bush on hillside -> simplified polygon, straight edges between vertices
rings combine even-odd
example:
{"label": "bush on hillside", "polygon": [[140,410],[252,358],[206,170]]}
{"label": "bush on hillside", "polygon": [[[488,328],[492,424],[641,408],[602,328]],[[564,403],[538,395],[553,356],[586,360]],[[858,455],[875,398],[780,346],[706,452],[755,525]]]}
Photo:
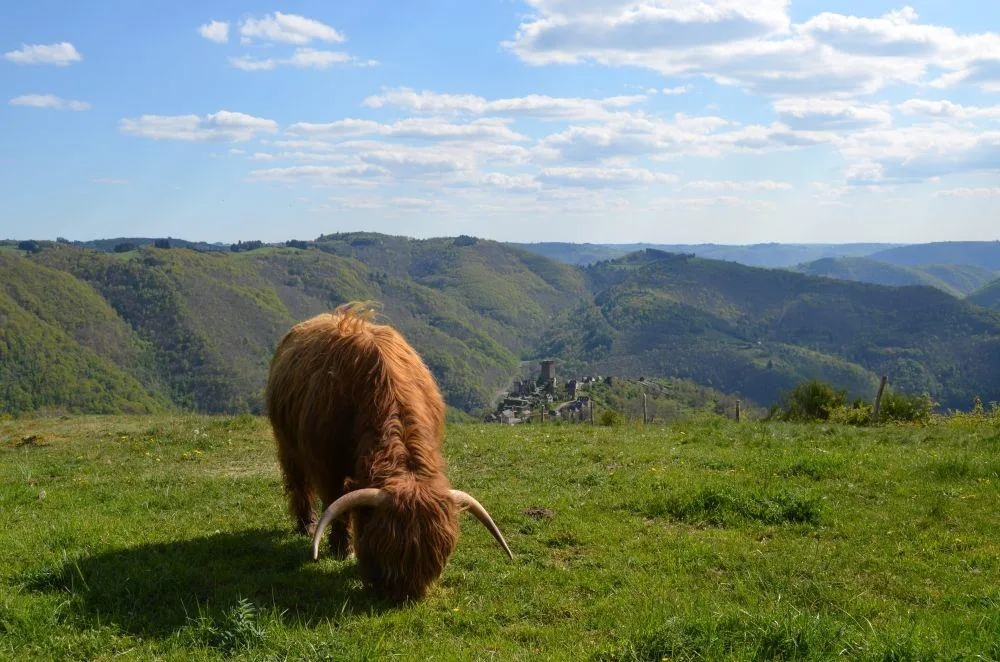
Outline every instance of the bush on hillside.
{"label": "bush on hillside", "polygon": [[883,395],[879,418],[879,422],[926,422],[930,420],[935,404],[928,394],[916,395],[895,392],[888,390]]}
{"label": "bush on hillside", "polygon": [[600,414],[599,421],[600,425],[606,427],[615,427],[624,424],[625,420],[624,416],[621,413],[614,410],[606,409]]}
{"label": "bush on hillside", "polygon": [[860,400],[856,400],[848,405],[842,406],[833,410],[830,415],[829,422],[845,425],[857,426],[862,427],[872,425],[873,409],[872,404]]}
{"label": "bush on hillside", "polygon": [[[822,383],[814,381],[801,384],[786,396],[784,405],[772,407],[771,419],[788,421],[827,421],[844,425],[869,426],[873,424],[873,404],[860,399],[848,403],[844,392]],[[878,423],[902,422],[911,423],[924,423],[930,420],[935,404],[928,394],[916,395],[888,390],[883,394]]]}
{"label": "bush on hillside", "polygon": [[832,386],[818,380],[811,380],[798,385],[783,396],[781,404],[774,406],[769,417],[776,420],[805,422],[812,421],[826,421],[830,419],[832,413],[846,405],[846,390],[836,389]]}

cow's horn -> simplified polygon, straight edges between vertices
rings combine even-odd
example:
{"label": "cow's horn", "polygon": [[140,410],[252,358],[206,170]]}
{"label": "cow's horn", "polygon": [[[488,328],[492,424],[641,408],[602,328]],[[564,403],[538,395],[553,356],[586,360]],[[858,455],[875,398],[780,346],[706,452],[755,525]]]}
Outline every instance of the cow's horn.
{"label": "cow's horn", "polygon": [[325,511],[314,532],[313,549],[313,557],[315,561],[318,557],[319,543],[325,529],[330,522],[353,509],[360,507],[376,507],[385,501],[389,496],[387,492],[377,488],[363,488],[345,494],[329,505]]}
{"label": "cow's horn", "polygon": [[512,560],[513,556],[499,529],[483,506],[473,497],[462,491],[453,489],[450,492],[453,499],[457,504],[467,507],[478,520],[487,528]]}

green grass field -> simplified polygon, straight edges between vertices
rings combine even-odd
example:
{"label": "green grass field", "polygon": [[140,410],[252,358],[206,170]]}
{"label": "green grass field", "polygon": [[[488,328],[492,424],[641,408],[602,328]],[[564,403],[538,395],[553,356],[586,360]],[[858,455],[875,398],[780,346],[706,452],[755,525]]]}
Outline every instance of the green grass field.
{"label": "green grass field", "polygon": [[516,555],[510,562],[471,516],[464,519],[459,545],[440,581],[421,603],[396,607],[371,600],[357,579],[352,561],[311,560],[309,540],[291,533],[267,422],[249,417],[154,416],[0,420],[0,657],[7,659],[492,659],[645,660],[678,659],[1000,659],[1000,493],[1000,422],[990,417],[952,419],[928,426],[863,429],[817,425],[735,423],[707,418],[667,427],[540,426],[508,428],[471,424],[449,426],[446,449],[453,484],[476,495],[491,510]]}

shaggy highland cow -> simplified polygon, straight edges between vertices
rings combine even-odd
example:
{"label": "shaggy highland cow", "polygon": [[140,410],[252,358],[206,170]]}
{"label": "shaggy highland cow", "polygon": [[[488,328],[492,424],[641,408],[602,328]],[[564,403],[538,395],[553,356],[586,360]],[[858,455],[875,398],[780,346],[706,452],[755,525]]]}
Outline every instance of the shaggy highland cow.
{"label": "shaggy highland cow", "polygon": [[[445,406],[436,382],[419,356],[394,328],[370,322],[371,314],[357,304],[349,304],[296,325],[282,339],[271,362],[266,399],[292,515],[300,532],[313,534],[313,556],[317,559],[320,539],[326,526],[332,522],[330,545],[333,555],[344,558],[353,546],[361,578],[381,597],[396,600],[419,599],[440,575],[457,541],[459,511],[467,507],[488,529],[511,558],[511,552],[486,510],[471,496],[450,487],[440,449],[444,426]],[[313,505],[317,493],[325,509],[315,529]]]}

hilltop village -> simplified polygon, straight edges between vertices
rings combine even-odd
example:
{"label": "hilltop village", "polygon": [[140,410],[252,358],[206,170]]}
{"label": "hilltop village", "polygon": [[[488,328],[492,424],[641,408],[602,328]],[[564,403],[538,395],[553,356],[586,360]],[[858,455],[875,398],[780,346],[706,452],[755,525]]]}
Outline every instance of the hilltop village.
{"label": "hilltop village", "polygon": [[557,382],[554,360],[541,361],[538,379],[516,380],[497,406],[496,411],[485,417],[486,422],[512,425],[549,420],[560,420],[571,422],[593,422],[593,400],[587,391],[591,384],[602,382],[610,386],[613,382],[613,377],[587,376],[580,380],[572,379],[562,382]]}

